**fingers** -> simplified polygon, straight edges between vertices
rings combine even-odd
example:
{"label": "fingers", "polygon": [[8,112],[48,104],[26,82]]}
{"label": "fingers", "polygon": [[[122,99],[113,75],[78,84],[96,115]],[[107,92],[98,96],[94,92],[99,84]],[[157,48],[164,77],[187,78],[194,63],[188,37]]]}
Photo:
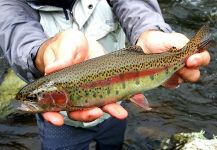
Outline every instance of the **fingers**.
{"label": "fingers", "polygon": [[84,122],[88,122],[93,121],[102,116],[103,115],[103,111],[99,108],[95,107],[96,108],[92,108],[90,109],[77,111],[69,112],[68,115],[70,119],[79,121]]}
{"label": "fingers", "polygon": [[98,118],[102,116],[103,115],[103,111],[110,114],[112,116],[118,119],[125,119],[128,115],[128,113],[123,107],[116,103],[111,103],[113,104],[108,104],[102,107],[102,111],[101,109],[96,107],[96,108],[91,109],[87,110],[76,111],[68,113],[69,117],[73,120],[76,120],[84,122],[88,122],[93,121]]}
{"label": "fingers", "polygon": [[199,68],[189,68],[186,67],[182,68],[182,69],[178,71],[179,76],[184,80],[190,82],[194,82],[198,81],[200,77],[200,73]]}
{"label": "fingers", "polygon": [[205,66],[209,64],[210,60],[210,53],[209,55],[208,51],[204,51],[200,53],[197,53],[193,55],[188,58],[186,63],[187,67],[194,67]]}
{"label": "fingers", "polygon": [[[70,112],[68,112],[68,117],[73,120],[84,122],[89,122],[93,121],[97,119],[103,115],[103,111],[108,113],[112,116],[118,119],[124,119],[128,116],[128,112],[121,106],[119,104],[113,103],[114,104],[109,104],[102,107],[104,108],[101,109],[97,107],[85,110],[81,110]],[[53,124],[54,125],[59,126],[63,125],[64,121],[64,120],[63,116],[59,113],[55,112],[45,112],[47,113],[43,113],[42,115],[46,121],[47,121]]]}
{"label": "fingers", "polygon": [[92,58],[100,56],[104,54],[105,54],[104,48],[95,40],[91,38],[86,38],[82,32],[78,32],[71,30],[66,30],[56,35],[46,48],[46,50],[44,54],[43,53],[44,61],[44,69],[46,74],[50,74],[51,73],[69,66],[86,60]]}
{"label": "fingers", "polygon": [[112,116],[118,119],[124,119],[128,116],[128,112],[120,105],[116,103],[111,103],[113,104],[108,104],[104,106],[103,107],[102,109],[103,111],[108,113]]}
{"label": "fingers", "polygon": [[209,64],[210,60],[210,56],[208,52],[206,51],[204,51],[200,53],[197,53],[189,57],[186,62],[186,67],[182,68],[178,73],[183,80],[191,82],[195,82],[200,78],[200,74],[199,67],[201,66],[205,66]]}
{"label": "fingers", "polygon": [[164,39],[164,42],[166,46],[166,49],[168,49],[172,47],[177,47],[175,48],[180,49],[184,47],[189,40],[186,36],[180,33],[172,32],[174,33],[171,33],[167,34],[168,37]]}
{"label": "fingers", "polygon": [[143,49],[145,53],[158,53],[166,51],[170,48],[172,47],[176,47],[177,49],[181,49],[189,40],[187,37],[182,34],[173,32],[174,33],[165,33],[160,31],[150,30],[142,33],[138,40],[137,45],[141,46]]}
{"label": "fingers", "polygon": [[64,119],[62,115],[60,113],[56,112],[46,112],[42,114],[43,118],[47,121],[53,124],[53,125],[60,126],[64,124]]}
{"label": "fingers", "polygon": [[49,43],[45,48],[43,55],[43,60],[45,72],[47,74],[51,73],[69,66],[83,61],[87,59],[88,59],[88,42],[85,36],[82,32],[69,29],[59,33],[49,40]]}
{"label": "fingers", "polygon": [[[103,106],[102,111],[101,109],[97,107],[85,110],[81,110],[70,112],[68,112],[68,117],[73,120],[84,122],[89,122],[93,121],[97,119],[103,115],[103,111],[108,113],[112,116],[118,119],[124,119],[128,116],[128,112],[121,106],[119,104],[113,103],[114,104],[110,104]],[[53,124],[53,125],[60,126],[64,124],[64,119],[62,115],[60,113],[56,112],[45,112],[47,113],[43,113],[42,115],[46,121],[47,121]]]}

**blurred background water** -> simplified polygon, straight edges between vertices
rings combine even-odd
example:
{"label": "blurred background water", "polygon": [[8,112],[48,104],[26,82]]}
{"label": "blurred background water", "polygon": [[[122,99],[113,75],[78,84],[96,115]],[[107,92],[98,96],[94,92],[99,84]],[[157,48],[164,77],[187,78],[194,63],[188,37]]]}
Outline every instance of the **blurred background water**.
{"label": "blurred background water", "polygon": [[[187,83],[181,85],[178,89],[172,90],[162,88],[158,88],[144,93],[153,107],[153,110],[149,112],[144,112],[133,104],[127,103],[127,109],[129,112],[127,132],[126,130],[124,149],[129,150],[156,149],[160,146],[161,140],[169,137],[173,134],[181,132],[190,132],[204,130],[206,137],[210,138],[214,135],[217,135],[217,46],[210,50],[211,58],[211,63],[206,67],[201,69],[201,79],[196,83],[191,84]],[[211,22],[211,31],[216,41],[217,41],[217,0],[159,0],[160,5],[166,22],[170,24],[174,30],[174,31],[182,33],[190,37],[207,21]],[[40,149],[40,144],[37,127],[35,121],[34,116],[30,115],[10,115],[0,120],[0,149],[11,150],[36,150]],[[4,60],[2,52],[0,52],[0,83],[3,81],[5,73],[8,68],[7,62]],[[3,111],[6,113],[7,109]]]}

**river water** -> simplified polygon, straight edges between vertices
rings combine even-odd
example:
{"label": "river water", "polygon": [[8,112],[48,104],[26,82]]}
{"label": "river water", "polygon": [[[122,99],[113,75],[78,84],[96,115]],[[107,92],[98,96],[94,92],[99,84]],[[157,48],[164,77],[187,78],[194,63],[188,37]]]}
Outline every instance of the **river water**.
{"label": "river water", "polygon": [[[131,103],[127,103],[126,108],[129,112],[127,131],[125,136],[124,149],[129,150],[155,149],[159,148],[161,140],[169,137],[173,134],[181,132],[191,132],[204,130],[207,137],[211,139],[213,135],[217,135],[217,46],[210,50],[211,58],[211,63],[206,67],[201,69],[201,79],[196,83],[191,84],[187,83],[182,84],[178,89],[172,90],[161,88],[155,89],[151,91],[145,92],[145,94],[154,109],[149,112],[145,112]],[[183,33],[189,37],[193,35],[198,28],[202,26],[205,22],[210,21],[211,32],[217,42],[217,0],[166,0],[159,0],[160,5],[166,22],[170,24],[175,31]],[[30,115],[14,115],[5,120],[0,121],[0,149],[17,150],[36,150],[40,149],[40,145],[37,128],[34,117]],[[6,69],[5,61],[0,56],[0,79],[3,80],[3,75]]]}

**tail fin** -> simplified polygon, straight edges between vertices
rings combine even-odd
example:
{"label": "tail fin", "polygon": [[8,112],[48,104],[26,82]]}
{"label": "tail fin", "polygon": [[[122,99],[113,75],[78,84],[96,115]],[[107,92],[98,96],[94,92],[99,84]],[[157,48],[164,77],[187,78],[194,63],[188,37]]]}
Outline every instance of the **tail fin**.
{"label": "tail fin", "polygon": [[217,45],[217,42],[213,39],[210,38],[210,35],[209,37],[205,39],[198,45],[198,49],[199,51],[204,50],[205,50],[216,45]]}
{"label": "tail fin", "polygon": [[192,39],[199,40],[200,42],[203,38],[204,39],[205,36],[206,38],[209,32],[209,23],[206,23],[206,24],[202,26]]}

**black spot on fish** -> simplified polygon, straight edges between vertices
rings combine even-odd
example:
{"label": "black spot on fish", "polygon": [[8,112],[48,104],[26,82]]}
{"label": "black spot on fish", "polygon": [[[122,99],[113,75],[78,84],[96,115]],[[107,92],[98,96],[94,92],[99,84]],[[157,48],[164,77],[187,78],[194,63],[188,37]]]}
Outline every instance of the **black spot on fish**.
{"label": "black spot on fish", "polygon": [[119,93],[118,89],[117,91],[116,89],[116,95],[120,94]]}
{"label": "black spot on fish", "polygon": [[149,79],[154,80],[154,76],[153,75],[149,77],[151,78]]}
{"label": "black spot on fish", "polygon": [[95,99],[96,97],[96,93],[94,91],[93,96]]}
{"label": "black spot on fish", "polygon": [[126,87],[126,85],[124,81],[122,84],[122,88],[125,89]]}
{"label": "black spot on fish", "polygon": [[86,90],[85,92],[85,96],[88,96],[89,94]]}
{"label": "black spot on fish", "polygon": [[140,84],[140,80],[138,78],[135,83],[138,85]]}
{"label": "black spot on fish", "polygon": [[107,94],[110,94],[111,93],[110,89],[107,89]]}
{"label": "black spot on fish", "polygon": [[88,103],[88,101],[89,100],[85,99],[85,103]]}
{"label": "black spot on fish", "polygon": [[71,100],[74,100],[74,98],[72,94],[70,97]]}
{"label": "black spot on fish", "polygon": [[82,97],[78,96],[77,95],[76,100],[80,100],[81,98]]}
{"label": "black spot on fish", "polygon": [[167,75],[169,72],[168,67],[165,72]]}
{"label": "black spot on fish", "polygon": [[177,67],[174,67],[174,70],[177,70]]}
{"label": "black spot on fish", "polygon": [[101,95],[99,95],[100,99],[102,99],[104,97]]}

